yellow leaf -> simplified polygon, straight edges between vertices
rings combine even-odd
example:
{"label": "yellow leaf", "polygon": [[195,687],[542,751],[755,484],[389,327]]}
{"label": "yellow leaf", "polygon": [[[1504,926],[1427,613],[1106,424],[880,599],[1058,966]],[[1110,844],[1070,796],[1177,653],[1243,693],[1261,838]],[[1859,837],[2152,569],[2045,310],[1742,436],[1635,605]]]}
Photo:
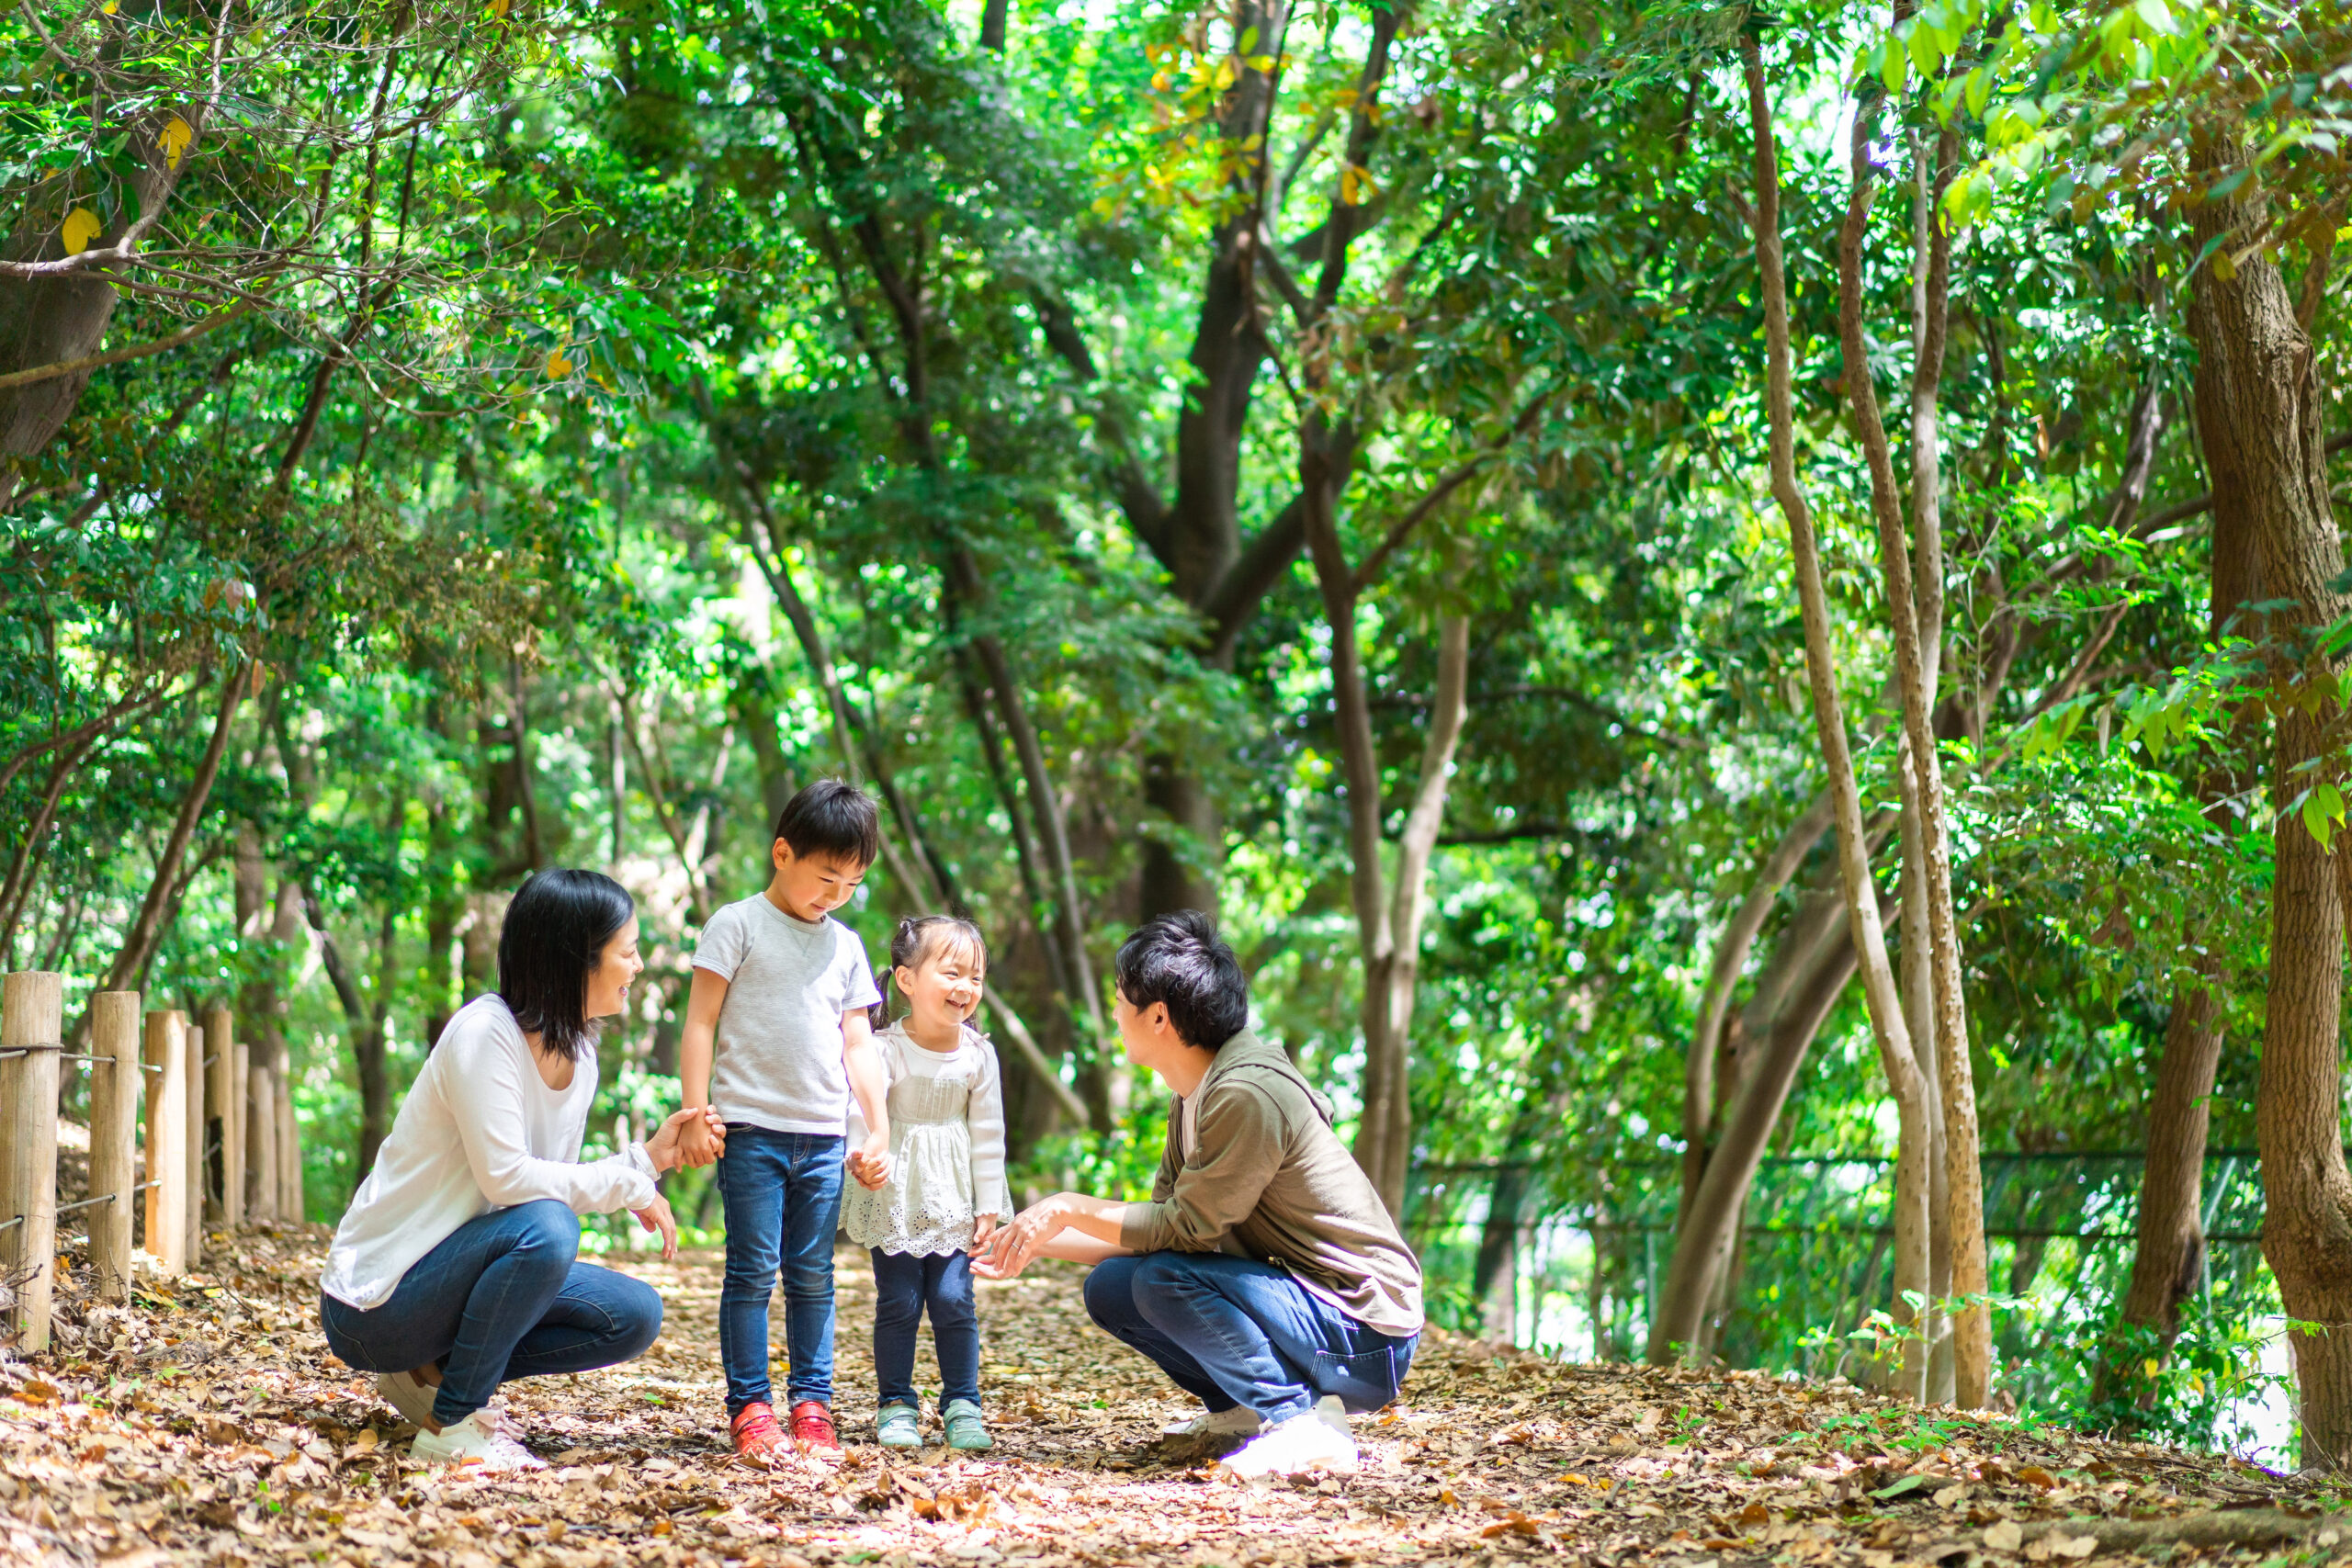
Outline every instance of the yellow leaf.
{"label": "yellow leaf", "polygon": [[62,225],[62,237],[68,254],[78,254],[86,249],[90,242],[97,236],[102,227],[100,220],[88,209],[77,207],[69,213]]}
{"label": "yellow leaf", "polygon": [[508,13],[511,0],[491,0],[490,12],[493,17],[503,18]]}
{"label": "yellow leaf", "polygon": [[570,374],[573,368],[573,365],[561,349],[549,351],[544,365],[544,373],[550,379],[559,378]]}
{"label": "yellow leaf", "polygon": [[160,139],[169,167],[175,170],[177,164],[195,134],[193,128],[179,116],[175,113],[162,129]]}

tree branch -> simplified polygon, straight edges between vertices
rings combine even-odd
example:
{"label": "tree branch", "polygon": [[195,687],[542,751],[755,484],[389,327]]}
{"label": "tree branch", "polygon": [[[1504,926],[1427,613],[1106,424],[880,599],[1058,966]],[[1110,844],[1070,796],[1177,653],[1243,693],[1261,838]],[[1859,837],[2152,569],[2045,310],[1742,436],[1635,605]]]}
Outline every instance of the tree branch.
{"label": "tree branch", "polygon": [[120,349],[111,350],[0,375],[0,390],[92,370],[168,352],[251,313],[255,307],[254,301],[243,301],[162,339]]}

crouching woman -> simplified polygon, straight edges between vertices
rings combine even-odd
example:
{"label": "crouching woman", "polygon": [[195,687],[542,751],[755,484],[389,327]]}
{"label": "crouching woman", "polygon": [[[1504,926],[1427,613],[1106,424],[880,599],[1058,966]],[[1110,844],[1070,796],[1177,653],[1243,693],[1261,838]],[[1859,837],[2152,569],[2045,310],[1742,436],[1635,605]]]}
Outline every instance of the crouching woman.
{"label": "crouching woman", "polygon": [[665,1261],[675,1253],[676,1224],[654,1179],[677,1163],[680,1126],[704,1111],[679,1111],[650,1140],[585,1165],[578,1157],[597,1084],[597,1019],[620,1012],[641,965],[632,899],[615,881],[591,871],[557,870],[533,875],[511,901],[499,939],[497,991],[472,999],[446,1024],[336,1231],[322,1279],[321,1314],[329,1348],[348,1365],[378,1375],[379,1392],[420,1428],[413,1457],[497,1471],[541,1467],[492,1400],[504,1381],[612,1366],[640,1355],[660,1333],[663,1305],[655,1289],[628,1276],[577,1260],[582,1214],[628,1210],[662,1236]]}

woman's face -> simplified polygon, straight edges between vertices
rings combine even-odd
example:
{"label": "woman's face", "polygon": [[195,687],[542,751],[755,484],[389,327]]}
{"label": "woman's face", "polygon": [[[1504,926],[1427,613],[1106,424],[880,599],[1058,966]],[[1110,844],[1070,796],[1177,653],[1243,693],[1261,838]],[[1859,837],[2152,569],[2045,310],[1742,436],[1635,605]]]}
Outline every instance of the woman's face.
{"label": "woman's face", "polygon": [[605,943],[588,977],[583,1015],[591,1019],[618,1014],[623,1010],[630,986],[645,966],[638,950],[639,922],[633,915]]}

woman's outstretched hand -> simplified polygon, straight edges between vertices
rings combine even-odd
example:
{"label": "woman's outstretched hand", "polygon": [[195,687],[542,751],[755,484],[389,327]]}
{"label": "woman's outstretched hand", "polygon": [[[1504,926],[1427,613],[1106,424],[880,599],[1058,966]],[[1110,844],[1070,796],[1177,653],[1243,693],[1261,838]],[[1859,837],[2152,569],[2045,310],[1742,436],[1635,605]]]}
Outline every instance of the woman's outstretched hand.
{"label": "woman's outstretched hand", "polygon": [[706,1107],[683,1109],[670,1116],[646,1144],[646,1152],[659,1173],[679,1166],[697,1168],[710,1164],[722,1153],[727,1128],[713,1108]]}
{"label": "woman's outstretched hand", "polygon": [[678,1248],[677,1226],[670,1205],[665,1198],[657,1193],[650,1205],[630,1211],[648,1231],[659,1231],[662,1238],[662,1259],[665,1263],[673,1259]]}

